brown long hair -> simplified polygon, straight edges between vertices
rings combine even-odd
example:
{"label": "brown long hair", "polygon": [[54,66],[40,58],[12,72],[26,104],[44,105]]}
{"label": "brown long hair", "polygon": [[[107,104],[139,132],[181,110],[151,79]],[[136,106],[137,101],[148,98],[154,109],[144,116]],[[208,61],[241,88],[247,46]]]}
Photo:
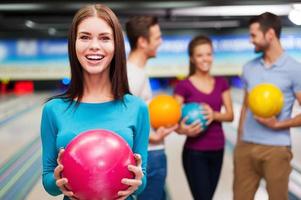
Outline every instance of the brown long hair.
{"label": "brown long hair", "polygon": [[75,44],[76,42],[78,25],[86,18],[96,16],[102,19],[112,28],[114,37],[114,42],[115,50],[114,55],[110,64],[110,70],[109,75],[112,86],[112,90],[114,98],[115,99],[121,100],[126,93],[129,93],[129,88],[127,75],[126,68],[126,60],[124,40],[121,26],[118,19],[111,9],[104,5],[100,4],[96,4],[92,5],[89,5],[82,8],[76,13],[73,19],[71,26],[69,30],[68,39],[68,45],[69,61],[71,69],[71,81],[69,86],[66,92],[58,97],[62,97],[69,100],[77,99],[78,104],[82,98],[83,94],[83,70],[81,65],[76,55]]}
{"label": "brown long hair", "polygon": [[[199,45],[208,44],[212,47],[213,47],[212,42],[212,41],[209,37],[201,35],[199,36],[197,36],[191,40],[188,46],[188,50],[189,58],[191,58],[194,52],[195,47]],[[191,61],[191,59],[189,59],[189,76],[194,74],[196,70],[195,66]]]}

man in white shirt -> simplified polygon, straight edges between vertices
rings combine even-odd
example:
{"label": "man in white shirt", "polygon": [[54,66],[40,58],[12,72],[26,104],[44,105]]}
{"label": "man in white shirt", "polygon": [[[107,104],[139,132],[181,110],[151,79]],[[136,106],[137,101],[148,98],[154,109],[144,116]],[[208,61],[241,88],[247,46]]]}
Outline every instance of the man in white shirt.
{"label": "man in white shirt", "polygon": [[[162,42],[161,33],[157,18],[149,16],[138,16],[136,17],[132,17],[126,24],[126,30],[131,49],[128,59],[127,67],[130,90],[132,94],[140,97],[148,103],[149,103],[152,97],[152,94],[148,76],[145,69],[147,60],[156,56],[158,48]],[[155,130],[151,129],[149,140],[147,174],[147,185],[144,191],[138,196],[138,200],[164,200],[165,198],[164,186],[167,173],[167,163],[164,148],[164,138],[176,129],[177,125],[167,128],[161,127]]]}

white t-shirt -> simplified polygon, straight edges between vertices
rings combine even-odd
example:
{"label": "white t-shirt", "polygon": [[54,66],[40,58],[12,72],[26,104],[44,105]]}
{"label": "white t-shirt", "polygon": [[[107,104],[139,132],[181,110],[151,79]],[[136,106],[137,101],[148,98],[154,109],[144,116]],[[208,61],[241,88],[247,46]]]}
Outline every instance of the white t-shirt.
{"label": "white t-shirt", "polygon": [[147,103],[151,101],[152,95],[151,89],[148,77],[146,73],[146,70],[135,65],[131,63],[127,62],[127,71],[129,86],[130,90],[133,95],[138,96],[143,99]]}
{"label": "white t-shirt", "polygon": [[[148,104],[151,101],[152,97],[152,93],[148,76],[145,69],[137,66],[129,62],[127,62],[127,72],[129,85],[130,91],[132,94],[141,98]],[[155,150],[164,149],[164,144],[150,144],[149,142],[148,150]],[[153,132],[153,129],[151,129],[151,132]]]}

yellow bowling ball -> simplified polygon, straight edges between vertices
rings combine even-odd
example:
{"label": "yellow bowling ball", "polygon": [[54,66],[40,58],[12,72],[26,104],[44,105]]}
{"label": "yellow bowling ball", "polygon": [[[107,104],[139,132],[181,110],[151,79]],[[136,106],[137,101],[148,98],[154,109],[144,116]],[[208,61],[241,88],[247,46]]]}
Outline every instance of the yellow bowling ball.
{"label": "yellow bowling ball", "polygon": [[159,126],[169,127],[173,125],[177,124],[180,119],[181,115],[181,107],[179,103],[171,96],[163,94],[161,94],[153,98],[149,105],[150,119],[152,127],[157,128],[161,127]]}
{"label": "yellow bowling ball", "polygon": [[249,93],[248,97],[248,101],[249,107],[254,114],[255,115],[260,117],[267,118],[274,116],[275,116],[280,113],[284,104],[284,97],[280,89],[276,86],[272,84],[268,83],[263,83],[255,86]]}

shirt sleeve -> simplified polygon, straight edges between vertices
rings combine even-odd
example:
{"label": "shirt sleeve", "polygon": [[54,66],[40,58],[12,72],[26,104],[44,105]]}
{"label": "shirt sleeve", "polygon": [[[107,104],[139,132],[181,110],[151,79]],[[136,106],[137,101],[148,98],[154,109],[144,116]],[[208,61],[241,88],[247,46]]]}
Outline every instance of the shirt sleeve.
{"label": "shirt sleeve", "polygon": [[136,96],[139,96],[141,91],[141,87],[142,83],[136,84],[134,84],[138,81],[135,81],[135,74],[129,65],[127,69],[128,80],[129,88],[131,93]]}
{"label": "shirt sleeve", "polygon": [[144,102],[139,110],[137,121],[136,130],[134,141],[133,152],[141,155],[142,161],[142,170],[144,175],[142,179],[142,184],[135,193],[135,195],[140,194],[144,189],[146,185],[146,176],[147,156],[147,150],[149,137],[150,127],[150,122],[148,109],[145,103]]}
{"label": "shirt sleeve", "polygon": [[225,78],[221,77],[220,81],[221,79],[221,91],[224,92],[230,89],[229,83],[228,82]]}
{"label": "shirt sleeve", "polygon": [[301,65],[299,62],[296,67],[296,71],[295,69],[294,72],[292,74],[292,86],[294,93],[297,93],[301,92],[301,81],[300,77],[301,73]]}
{"label": "shirt sleeve", "polygon": [[186,96],[187,87],[184,81],[180,81],[176,86],[174,90],[174,94],[179,95],[185,98]]}
{"label": "shirt sleeve", "polygon": [[57,165],[57,161],[56,161],[58,153],[56,147],[56,126],[51,117],[49,108],[46,103],[46,105],[43,110],[42,114],[41,125],[41,130],[42,152],[42,160],[43,166],[42,179],[43,185],[45,189],[49,194],[54,196],[58,195],[62,193],[56,185],[56,181],[54,177],[54,169],[55,169]]}

